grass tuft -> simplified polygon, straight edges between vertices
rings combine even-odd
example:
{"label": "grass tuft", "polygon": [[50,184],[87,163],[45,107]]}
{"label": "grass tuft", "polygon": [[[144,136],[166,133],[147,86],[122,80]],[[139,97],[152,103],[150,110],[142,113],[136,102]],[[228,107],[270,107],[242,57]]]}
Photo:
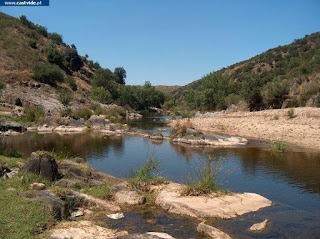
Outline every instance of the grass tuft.
{"label": "grass tuft", "polygon": [[270,150],[274,152],[284,152],[286,151],[286,147],[284,143],[280,141],[274,141],[276,142],[272,142],[270,145]]}
{"label": "grass tuft", "polygon": [[155,185],[163,183],[167,180],[157,175],[156,174],[160,166],[160,163],[151,157],[149,157],[147,161],[139,168],[135,171],[131,171],[128,180],[134,187],[143,191],[148,191],[150,185]]}
{"label": "grass tuft", "polygon": [[182,195],[193,196],[205,195],[210,194],[216,192],[222,192],[222,190],[218,187],[217,182],[217,176],[218,174],[221,170],[221,159],[219,158],[212,158],[212,156],[207,156],[209,157],[204,160],[200,159],[200,163],[199,166],[195,167],[194,170],[194,176],[189,176],[187,184],[182,193]]}

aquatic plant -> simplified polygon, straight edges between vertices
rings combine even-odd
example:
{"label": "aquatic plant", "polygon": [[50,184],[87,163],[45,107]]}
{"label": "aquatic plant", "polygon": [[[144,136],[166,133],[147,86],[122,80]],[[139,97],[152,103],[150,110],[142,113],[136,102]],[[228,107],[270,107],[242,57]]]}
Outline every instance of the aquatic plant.
{"label": "aquatic plant", "polygon": [[274,152],[284,152],[286,151],[286,147],[284,143],[281,141],[274,141],[276,142],[272,142],[270,145],[270,150]]}

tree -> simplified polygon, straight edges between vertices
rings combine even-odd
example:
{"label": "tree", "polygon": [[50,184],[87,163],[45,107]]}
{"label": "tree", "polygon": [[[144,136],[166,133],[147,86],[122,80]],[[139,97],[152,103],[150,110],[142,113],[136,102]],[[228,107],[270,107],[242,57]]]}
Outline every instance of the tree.
{"label": "tree", "polygon": [[125,85],[126,73],[125,69],[122,67],[118,67],[114,69],[114,73],[116,80],[116,82],[122,85]]}
{"label": "tree", "polygon": [[109,69],[105,69],[101,68],[99,69],[97,69],[93,77],[93,83],[92,83],[94,87],[102,87],[107,89],[111,80],[112,80],[112,73]]}
{"label": "tree", "polygon": [[49,37],[52,41],[54,43],[58,45],[63,44],[62,35],[61,35],[57,33],[51,33],[50,32]]}
{"label": "tree", "polygon": [[102,87],[94,87],[93,89],[92,87],[91,94],[92,98],[96,100],[101,103],[105,104],[109,104],[112,103],[112,96],[110,92],[104,88]]}
{"label": "tree", "polygon": [[268,107],[277,108],[281,108],[281,107],[289,92],[289,84],[287,80],[281,80],[280,78],[276,78],[275,80],[270,82],[263,88],[262,93],[263,101]]}
{"label": "tree", "polygon": [[81,58],[78,54],[76,47],[73,45],[72,44],[72,48],[68,48],[65,53],[64,58],[64,64],[65,68],[72,71],[76,71],[80,70],[83,66],[83,62]]}

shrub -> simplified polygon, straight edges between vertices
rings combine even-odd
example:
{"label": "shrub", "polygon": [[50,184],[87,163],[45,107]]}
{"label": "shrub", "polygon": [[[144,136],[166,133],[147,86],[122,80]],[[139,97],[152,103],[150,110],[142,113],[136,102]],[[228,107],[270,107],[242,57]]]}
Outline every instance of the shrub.
{"label": "shrub", "polygon": [[69,90],[65,88],[63,88],[59,90],[59,96],[58,98],[59,100],[65,107],[69,105],[69,104],[72,99],[72,92]]}
{"label": "shrub", "polygon": [[182,193],[183,195],[196,196],[205,194],[209,194],[220,190],[218,186],[217,185],[217,176],[221,169],[221,159],[219,158],[212,158],[212,156],[208,156],[208,158],[204,160],[200,159],[200,165],[195,168],[194,169],[195,176],[189,176],[188,182],[186,187],[185,188]]}
{"label": "shrub", "polygon": [[289,92],[289,85],[287,80],[283,80],[277,79],[273,81],[268,83],[264,88],[262,92],[263,100],[266,105],[271,107],[274,108],[281,108],[282,105],[286,97]]}
{"label": "shrub", "polygon": [[110,92],[104,88],[102,87],[94,87],[93,89],[92,87],[91,94],[92,98],[96,100],[101,103],[105,104],[109,104],[112,103],[112,96]]}
{"label": "shrub", "polygon": [[0,76],[0,90],[4,89],[5,88],[5,84]]}
{"label": "shrub", "polygon": [[102,108],[100,104],[96,103],[91,103],[90,105],[90,109],[97,115],[106,114],[107,111],[103,108]]}
{"label": "shrub", "polygon": [[73,91],[77,91],[77,85],[73,77],[72,76],[68,76],[65,78],[65,82],[70,86]]}
{"label": "shrub", "polygon": [[274,141],[276,142],[272,142],[270,145],[270,150],[276,152],[284,152],[286,151],[286,147],[284,143],[280,141]]}
{"label": "shrub", "polygon": [[48,63],[42,63],[38,65],[36,65],[33,69],[34,79],[37,81],[47,84],[55,86],[57,82],[62,82],[64,78],[63,74],[60,68],[56,65],[55,65]]}
{"label": "shrub", "polygon": [[63,65],[63,56],[58,49],[53,46],[54,45],[48,45],[44,50],[45,53],[47,58],[48,62],[58,65],[60,67],[64,66]]}
{"label": "shrub", "polygon": [[80,109],[74,112],[73,113],[73,117],[78,118],[82,118],[86,120],[87,120],[91,117],[92,113],[91,110],[87,109]]}
{"label": "shrub", "polygon": [[56,33],[50,33],[49,35],[49,39],[51,39],[53,43],[57,44],[58,45],[63,44],[62,36],[60,34]]}
{"label": "shrub", "polygon": [[294,118],[295,116],[295,110],[296,109],[293,108],[289,109],[287,113],[290,119]]}
{"label": "shrub", "polygon": [[60,116],[63,117],[72,117],[73,116],[73,112],[71,108],[67,107],[69,108],[66,108],[60,111]]}
{"label": "shrub", "polygon": [[15,149],[10,149],[8,153],[5,155],[12,158],[21,158],[22,156],[22,154],[18,151]]}
{"label": "shrub", "polygon": [[29,41],[29,46],[34,49],[38,48],[37,47],[37,41],[33,39]]}
{"label": "shrub", "polygon": [[24,116],[22,117],[22,121],[27,122],[31,122],[40,123],[42,121],[45,114],[43,110],[41,108],[33,107],[29,107],[24,109]]}

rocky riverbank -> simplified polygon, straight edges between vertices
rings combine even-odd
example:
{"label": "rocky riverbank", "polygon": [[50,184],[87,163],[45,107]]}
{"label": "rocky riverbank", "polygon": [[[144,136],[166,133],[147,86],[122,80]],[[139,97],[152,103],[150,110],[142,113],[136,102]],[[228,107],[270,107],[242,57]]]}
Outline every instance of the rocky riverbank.
{"label": "rocky riverbank", "polygon": [[240,146],[245,145],[249,142],[241,137],[231,137],[214,134],[197,132],[194,128],[189,128],[182,129],[182,126],[173,126],[170,133],[170,137],[164,135],[160,132],[150,134],[145,132],[138,131],[137,129],[131,128],[126,124],[117,123],[119,124],[112,123],[103,115],[93,115],[87,120],[81,119],[74,119],[70,117],[60,117],[58,121],[53,117],[49,116],[45,118],[45,124],[38,126],[23,126],[16,122],[12,121],[2,121],[0,125],[0,134],[4,136],[18,135],[28,131],[37,132],[40,134],[49,133],[69,134],[74,133],[81,133],[92,130],[107,135],[118,135],[116,136],[133,135],[140,136],[149,138],[154,141],[160,141],[167,140],[173,143],[184,144],[195,146],[217,146],[221,147],[228,146]]}
{"label": "rocky riverbank", "polygon": [[[52,238],[137,238],[174,238],[168,234],[159,232],[146,232],[142,234],[130,234],[130,232],[109,229],[106,224],[99,223],[98,218],[105,217],[121,220],[125,215],[127,210],[136,207],[146,207],[147,211],[151,200],[165,211],[185,216],[197,218],[200,222],[197,230],[212,238],[231,238],[227,234],[212,226],[201,222],[207,218],[233,218],[243,214],[253,212],[272,205],[271,201],[259,195],[252,193],[245,193],[211,194],[204,196],[183,196],[182,192],[185,186],[164,180],[148,185],[144,184],[142,189],[129,182],[100,172],[90,167],[80,158],[57,160],[48,152],[33,152],[29,159],[22,162],[16,160],[11,169],[3,165],[0,172],[4,185],[10,185],[5,191],[15,192],[28,200],[39,203],[47,209],[56,220],[51,226],[42,230]],[[37,175],[23,191],[17,184],[11,185],[9,180],[26,180],[23,178],[30,178],[30,174]],[[15,170],[15,174],[8,177],[7,174]],[[6,159],[7,166],[10,159]],[[13,211],[9,213],[17,213]]]}

